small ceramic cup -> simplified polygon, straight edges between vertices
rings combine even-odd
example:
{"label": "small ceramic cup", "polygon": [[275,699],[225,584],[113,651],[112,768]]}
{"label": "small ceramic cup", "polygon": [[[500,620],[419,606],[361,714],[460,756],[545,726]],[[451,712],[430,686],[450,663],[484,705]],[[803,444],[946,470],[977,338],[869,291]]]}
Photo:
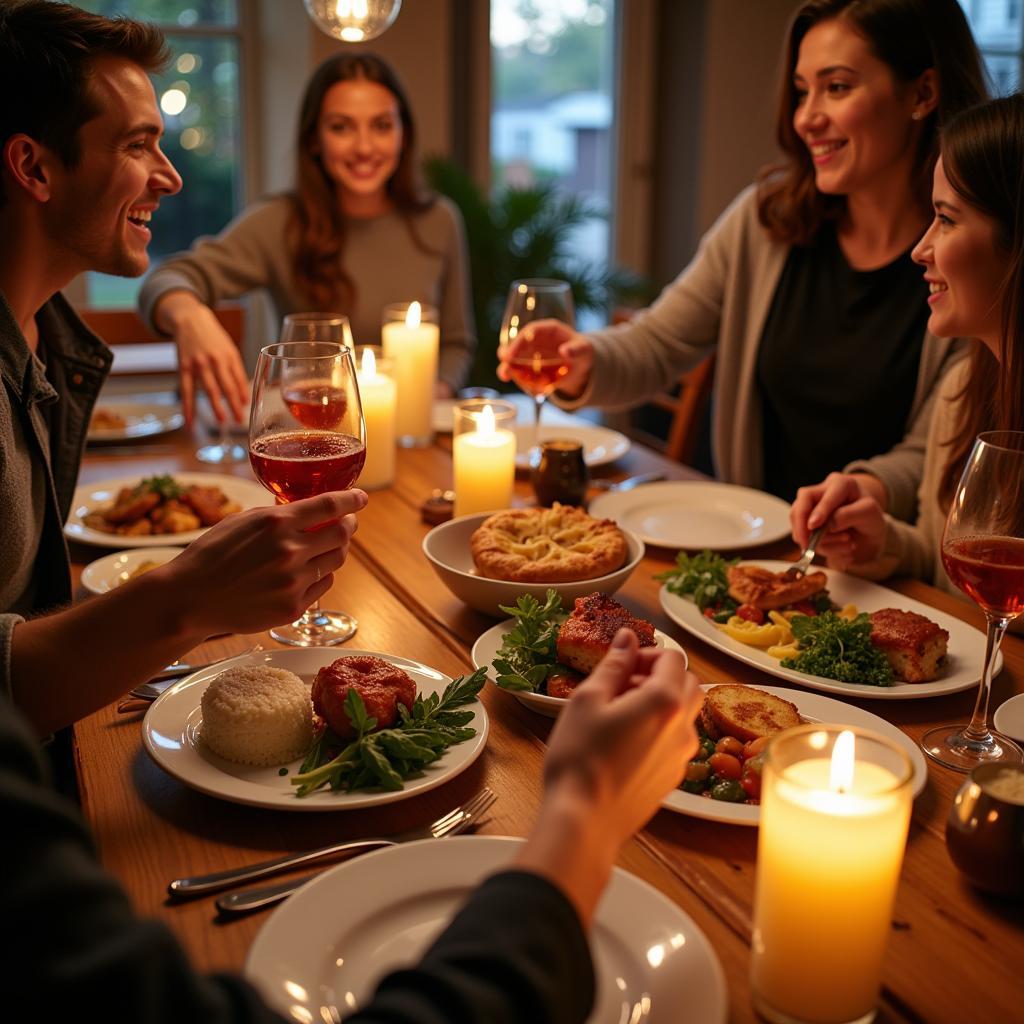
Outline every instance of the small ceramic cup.
{"label": "small ceramic cup", "polygon": [[1018,897],[1024,896],[1024,765],[997,761],[979,766],[972,771],[956,795],[947,822],[946,832],[947,846],[952,860],[974,885],[991,892]]}

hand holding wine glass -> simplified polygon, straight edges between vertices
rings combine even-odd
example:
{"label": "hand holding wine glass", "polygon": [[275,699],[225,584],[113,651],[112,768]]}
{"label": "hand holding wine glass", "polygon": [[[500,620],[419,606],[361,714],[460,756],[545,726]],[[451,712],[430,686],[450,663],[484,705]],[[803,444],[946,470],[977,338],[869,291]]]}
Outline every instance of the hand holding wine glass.
{"label": "hand holding wine glass", "polygon": [[989,729],[988,712],[994,662],[1007,625],[1024,612],[1024,432],[998,431],[979,434],[953,498],[942,542],[942,559],[950,580],[980,606],[987,620],[987,642],[982,679],[971,723],[929,729],[921,741],[924,752],[943,765],[966,772],[980,764],[996,760],[1024,762],[1024,752],[1012,740]]}
{"label": "hand holding wine glass", "polygon": [[540,417],[544,401],[570,371],[570,364],[560,351],[561,344],[568,339],[552,331],[523,331],[527,326],[541,320],[557,320],[572,328],[574,321],[574,303],[568,282],[545,279],[525,279],[513,282],[510,288],[502,323],[499,348],[505,374],[535,400],[535,446],[540,444]]}
{"label": "hand holding wine glass", "polygon": [[[304,341],[274,344],[261,350],[255,376],[250,421],[249,457],[257,478],[282,504],[330,491],[349,489],[356,482],[365,460],[365,430],[351,348],[331,342]],[[275,640],[299,646],[319,646],[339,643],[353,635],[357,627],[355,619],[345,613],[320,610],[318,601],[297,622],[270,631]]]}

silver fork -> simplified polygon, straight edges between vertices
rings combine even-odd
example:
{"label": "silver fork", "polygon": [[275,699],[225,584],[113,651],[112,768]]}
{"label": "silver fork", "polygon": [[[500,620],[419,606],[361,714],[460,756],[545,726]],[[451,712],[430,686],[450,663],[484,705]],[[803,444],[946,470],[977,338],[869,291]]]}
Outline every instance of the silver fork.
{"label": "silver fork", "polygon": [[[489,808],[496,798],[494,792],[485,787],[472,798],[429,824],[388,837],[376,837],[336,844],[310,851],[284,856],[245,867],[205,875],[175,879],[169,883],[168,890],[171,895],[180,897],[197,896],[263,877],[335,854],[360,852],[382,846],[388,846],[428,838],[439,838],[459,833],[476,820]],[[288,883],[294,887],[299,884],[295,879]]]}
{"label": "silver fork", "polygon": [[791,580],[799,580],[805,575],[813,561],[817,545],[825,529],[825,523],[810,534],[807,545],[798,561],[788,568],[784,575]]}

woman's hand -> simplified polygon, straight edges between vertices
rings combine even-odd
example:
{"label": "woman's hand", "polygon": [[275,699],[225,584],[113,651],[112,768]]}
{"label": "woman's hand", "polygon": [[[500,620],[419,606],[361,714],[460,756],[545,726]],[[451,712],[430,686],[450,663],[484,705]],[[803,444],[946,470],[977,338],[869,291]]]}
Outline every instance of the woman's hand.
{"label": "woman's hand", "polygon": [[550,319],[536,321],[527,325],[509,345],[500,346],[498,352],[499,359],[498,376],[503,381],[515,380],[508,365],[528,344],[530,352],[540,352],[551,357],[558,355],[569,364],[569,372],[559,381],[558,392],[570,398],[575,398],[582,394],[588,385],[593,365],[593,345],[586,336],[575,331],[561,321]]}
{"label": "woman's hand", "polygon": [[801,548],[806,546],[810,532],[827,522],[827,529],[820,539],[817,550],[832,568],[843,570],[852,565],[873,560],[880,554],[885,540],[886,527],[883,509],[877,498],[877,487],[872,478],[857,474],[832,473],[821,484],[800,488],[789,514],[793,537]]}
{"label": "woman's hand", "polygon": [[229,516],[198,538],[179,556],[148,574],[161,583],[169,606],[166,612],[184,634],[210,635],[221,632],[254,633],[295,619],[333,586],[333,574],[345,561],[356,525],[355,514],[367,505],[367,494],[357,489],[328,493],[288,504],[253,509]]}
{"label": "woman's hand", "polygon": [[683,657],[673,650],[638,649],[634,633],[622,628],[605,658],[576,690],[552,732],[545,764],[545,795],[539,818],[517,861],[518,866],[537,872],[557,884],[575,905],[585,925],[589,922],[620,846],[651,818],[665,795],[680,783],[687,762],[698,749],[694,720],[704,698],[696,676],[686,671]]}
{"label": "woman's hand", "polygon": [[229,409],[236,422],[245,423],[248,413],[249,385],[239,349],[211,309],[202,303],[192,293],[180,290],[169,293],[161,299],[154,313],[154,320],[159,328],[172,336],[177,346],[182,406],[187,426],[193,422],[196,384],[206,392],[214,415],[219,423],[226,421]]}

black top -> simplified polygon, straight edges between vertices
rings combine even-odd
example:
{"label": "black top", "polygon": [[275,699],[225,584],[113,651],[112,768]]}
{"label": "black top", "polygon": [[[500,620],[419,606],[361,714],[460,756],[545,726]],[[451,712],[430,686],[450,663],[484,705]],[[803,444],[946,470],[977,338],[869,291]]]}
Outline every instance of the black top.
{"label": "black top", "polygon": [[916,387],[921,349],[929,316],[926,282],[907,252],[882,268],[865,272],[851,269],[840,247],[833,224],[825,224],[810,247],[793,247],[784,267],[763,332],[757,360],[757,381],[764,412],[764,488],[786,500],[793,500],[798,487],[818,482],[855,459],[865,459],[889,451],[904,437]]}
{"label": "black top", "polygon": [[[0,844],[0,919],[12,942],[0,959],[0,988],[4,1019],[96,1019],[151,1024],[161,1021],[198,1024],[282,1024],[244,979],[228,975],[200,976],[190,966],[180,946],[164,925],[136,917],[121,887],[98,863],[87,832],[74,807],[43,784],[38,748],[10,701],[0,694],[0,816],[6,836]],[[587,942],[574,909],[561,892],[538,875],[508,870],[484,883],[424,957],[420,967],[386,977],[368,1006],[350,1019],[359,1024],[519,1024],[580,1024],[590,1012],[594,995],[594,977]]]}

